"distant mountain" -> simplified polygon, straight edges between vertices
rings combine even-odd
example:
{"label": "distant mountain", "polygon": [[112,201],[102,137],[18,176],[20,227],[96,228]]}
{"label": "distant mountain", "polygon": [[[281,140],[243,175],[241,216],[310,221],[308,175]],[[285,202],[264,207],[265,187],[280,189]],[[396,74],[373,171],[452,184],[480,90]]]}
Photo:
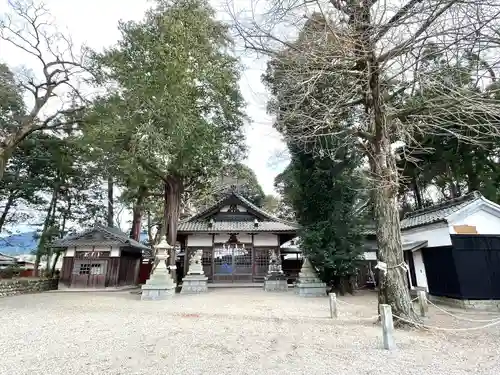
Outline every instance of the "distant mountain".
{"label": "distant mountain", "polygon": [[[0,253],[7,255],[12,255],[12,256],[24,254],[29,254],[38,247],[39,236],[36,231],[29,231],[31,232],[26,232],[12,235],[4,237],[0,237]],[[148,240],[147,232],[142,232],[140,237],[140,241],[144,242]]]}
{"label": "distant mountain", "polygon": [[36,249],[38,244],[39,239],[36,231],[32,231],[12,235],[0,238],[0,253],[7,255],[14,255],[27,254],[31,253],[31,251]]}

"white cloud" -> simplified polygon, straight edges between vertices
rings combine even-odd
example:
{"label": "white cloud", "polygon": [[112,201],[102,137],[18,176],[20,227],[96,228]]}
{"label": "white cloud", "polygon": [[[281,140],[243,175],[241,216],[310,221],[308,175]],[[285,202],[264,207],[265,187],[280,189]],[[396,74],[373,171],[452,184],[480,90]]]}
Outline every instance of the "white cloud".
{"label": "white cloud", "polygon": [[[142,18],[146,9],[152,4],[146,0],[73,0],[69,1],[55,0],[44,0],[54,18],[60,32],[67,30],[76,46],[85,45],[99,50],[115,43],[120,36],[117,26],[119,20],[138,20]],[[249,152],[246,164],[254,170],[260,183],[266,193],[272,193],[274,177],[282,170],[285,165],[282,160],[277,161],[276,155],[282,153],[284,147],[277,132],[272,128],[272,118],[266,112],[267,93],[260,79],[265,70],[265,61],[258,61],[248,58],[241,59],[246,68],[240,83],[242,92],[247,103],[247,112],[252,121],[246,128],[247,141]],[[26,58],[26,54],[11,46],[0,42],[0,59],[13,67],[21,65],[31,65]],[[0,13],[4,13],[8,9],[7,0],[0,0]],[[224,0],[220,0],[214,3],[216,9],[222,9]]]}

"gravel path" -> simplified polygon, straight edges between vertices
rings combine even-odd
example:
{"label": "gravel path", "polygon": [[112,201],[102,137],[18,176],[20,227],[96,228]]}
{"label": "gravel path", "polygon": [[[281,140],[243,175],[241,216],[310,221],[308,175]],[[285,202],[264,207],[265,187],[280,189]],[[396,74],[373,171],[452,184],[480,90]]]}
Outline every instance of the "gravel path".
{"label": "gravel path", "polygon": [[[228,374],[234,375],[257,374],[283,375],[382,374],[447,374],[500,374],[500,325],[481,330],[456,333],[408,330],[396,332],[397,350],[390,352],[381,349],[381,328],[369,320],[354,320],[373,316],[376,311],[376,297],[373,293],[339,298],[356,306],[340,303],[340,320],[329,320],[328,298],[307,299],[296,296],[292,293],[274,294],[252,289],[214,290],[199,296],[178,296],[171,301],[141,302],[138,296],[129,292],[99,293],[49,293],[19,296],[0,299],[0,315],[3,323],[0,332],[0,375],[141,374],[157,375]],[[472,327],[485,324],[459,321],[432,308],[426,323],[443,327]],[[472,314],[457,310],[449,311],[469,318],[488,319],[494,315],[483,313]]]}

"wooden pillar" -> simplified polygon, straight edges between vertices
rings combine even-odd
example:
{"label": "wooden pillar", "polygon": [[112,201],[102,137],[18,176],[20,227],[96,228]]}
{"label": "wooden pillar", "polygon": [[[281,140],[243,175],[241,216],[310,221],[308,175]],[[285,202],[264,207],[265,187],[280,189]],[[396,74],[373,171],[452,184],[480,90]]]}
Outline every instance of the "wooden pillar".
{"label": "wooden pillar", "polygon": [[138,284],[138,280],[139,276],[140,268],[142,260],[142,256],[138,258],[137,257],[136,261],[134,273],[133,283],[134,285]]}
{"label": "wooden pillar", "polygon": [[212,282],[214,282],[215,274],[215,266],[214,262],[215,252],[215,233],[212,233],[212,245],[211,260],[212,278]]}
{"label": "wooden pillar", "polygon": [[256,267],[255,262],[256,261],[255,254],[254,237],[254,233],[251,233],[251,237],[252,243],[251,248],[252,246],[252,282],[256,281],[254,280],[255,276],[256,270],[255,272]]}
{"label": "wooden pillar", "polygon": [[184,264],[183,277],[186,276],[186,275],[188,271],[189,259],[191,255],[191,254],[188,247],[186,246],[185,245],[185,249],[184,254],[185,252],[184,259]]}

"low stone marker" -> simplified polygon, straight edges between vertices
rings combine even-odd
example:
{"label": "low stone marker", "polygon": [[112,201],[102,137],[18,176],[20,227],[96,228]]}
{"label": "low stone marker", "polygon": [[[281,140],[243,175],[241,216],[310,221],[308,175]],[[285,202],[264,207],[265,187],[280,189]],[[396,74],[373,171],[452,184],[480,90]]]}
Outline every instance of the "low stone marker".
{"label": "low stone marker", "polygon": [[332,319],[337,319],[338,317],[337,301],[335,293],[330,293],[330,315]]}
{"label": "low stone marker", "polygon": [[392,312],[391,305],[381,304],[380,307],[381,322],[383,335],[383,345],[384,349],[389,350],[395,349],[396,347],[394,339],[394,328]]}
{"label": "low stone marker", "polygon": [[420,315],[423,317],[425,317],[428,310],[428,304],[426,292],[422,290],[421,290],[419,291],[418,292],[418,298],[420,310]]}

